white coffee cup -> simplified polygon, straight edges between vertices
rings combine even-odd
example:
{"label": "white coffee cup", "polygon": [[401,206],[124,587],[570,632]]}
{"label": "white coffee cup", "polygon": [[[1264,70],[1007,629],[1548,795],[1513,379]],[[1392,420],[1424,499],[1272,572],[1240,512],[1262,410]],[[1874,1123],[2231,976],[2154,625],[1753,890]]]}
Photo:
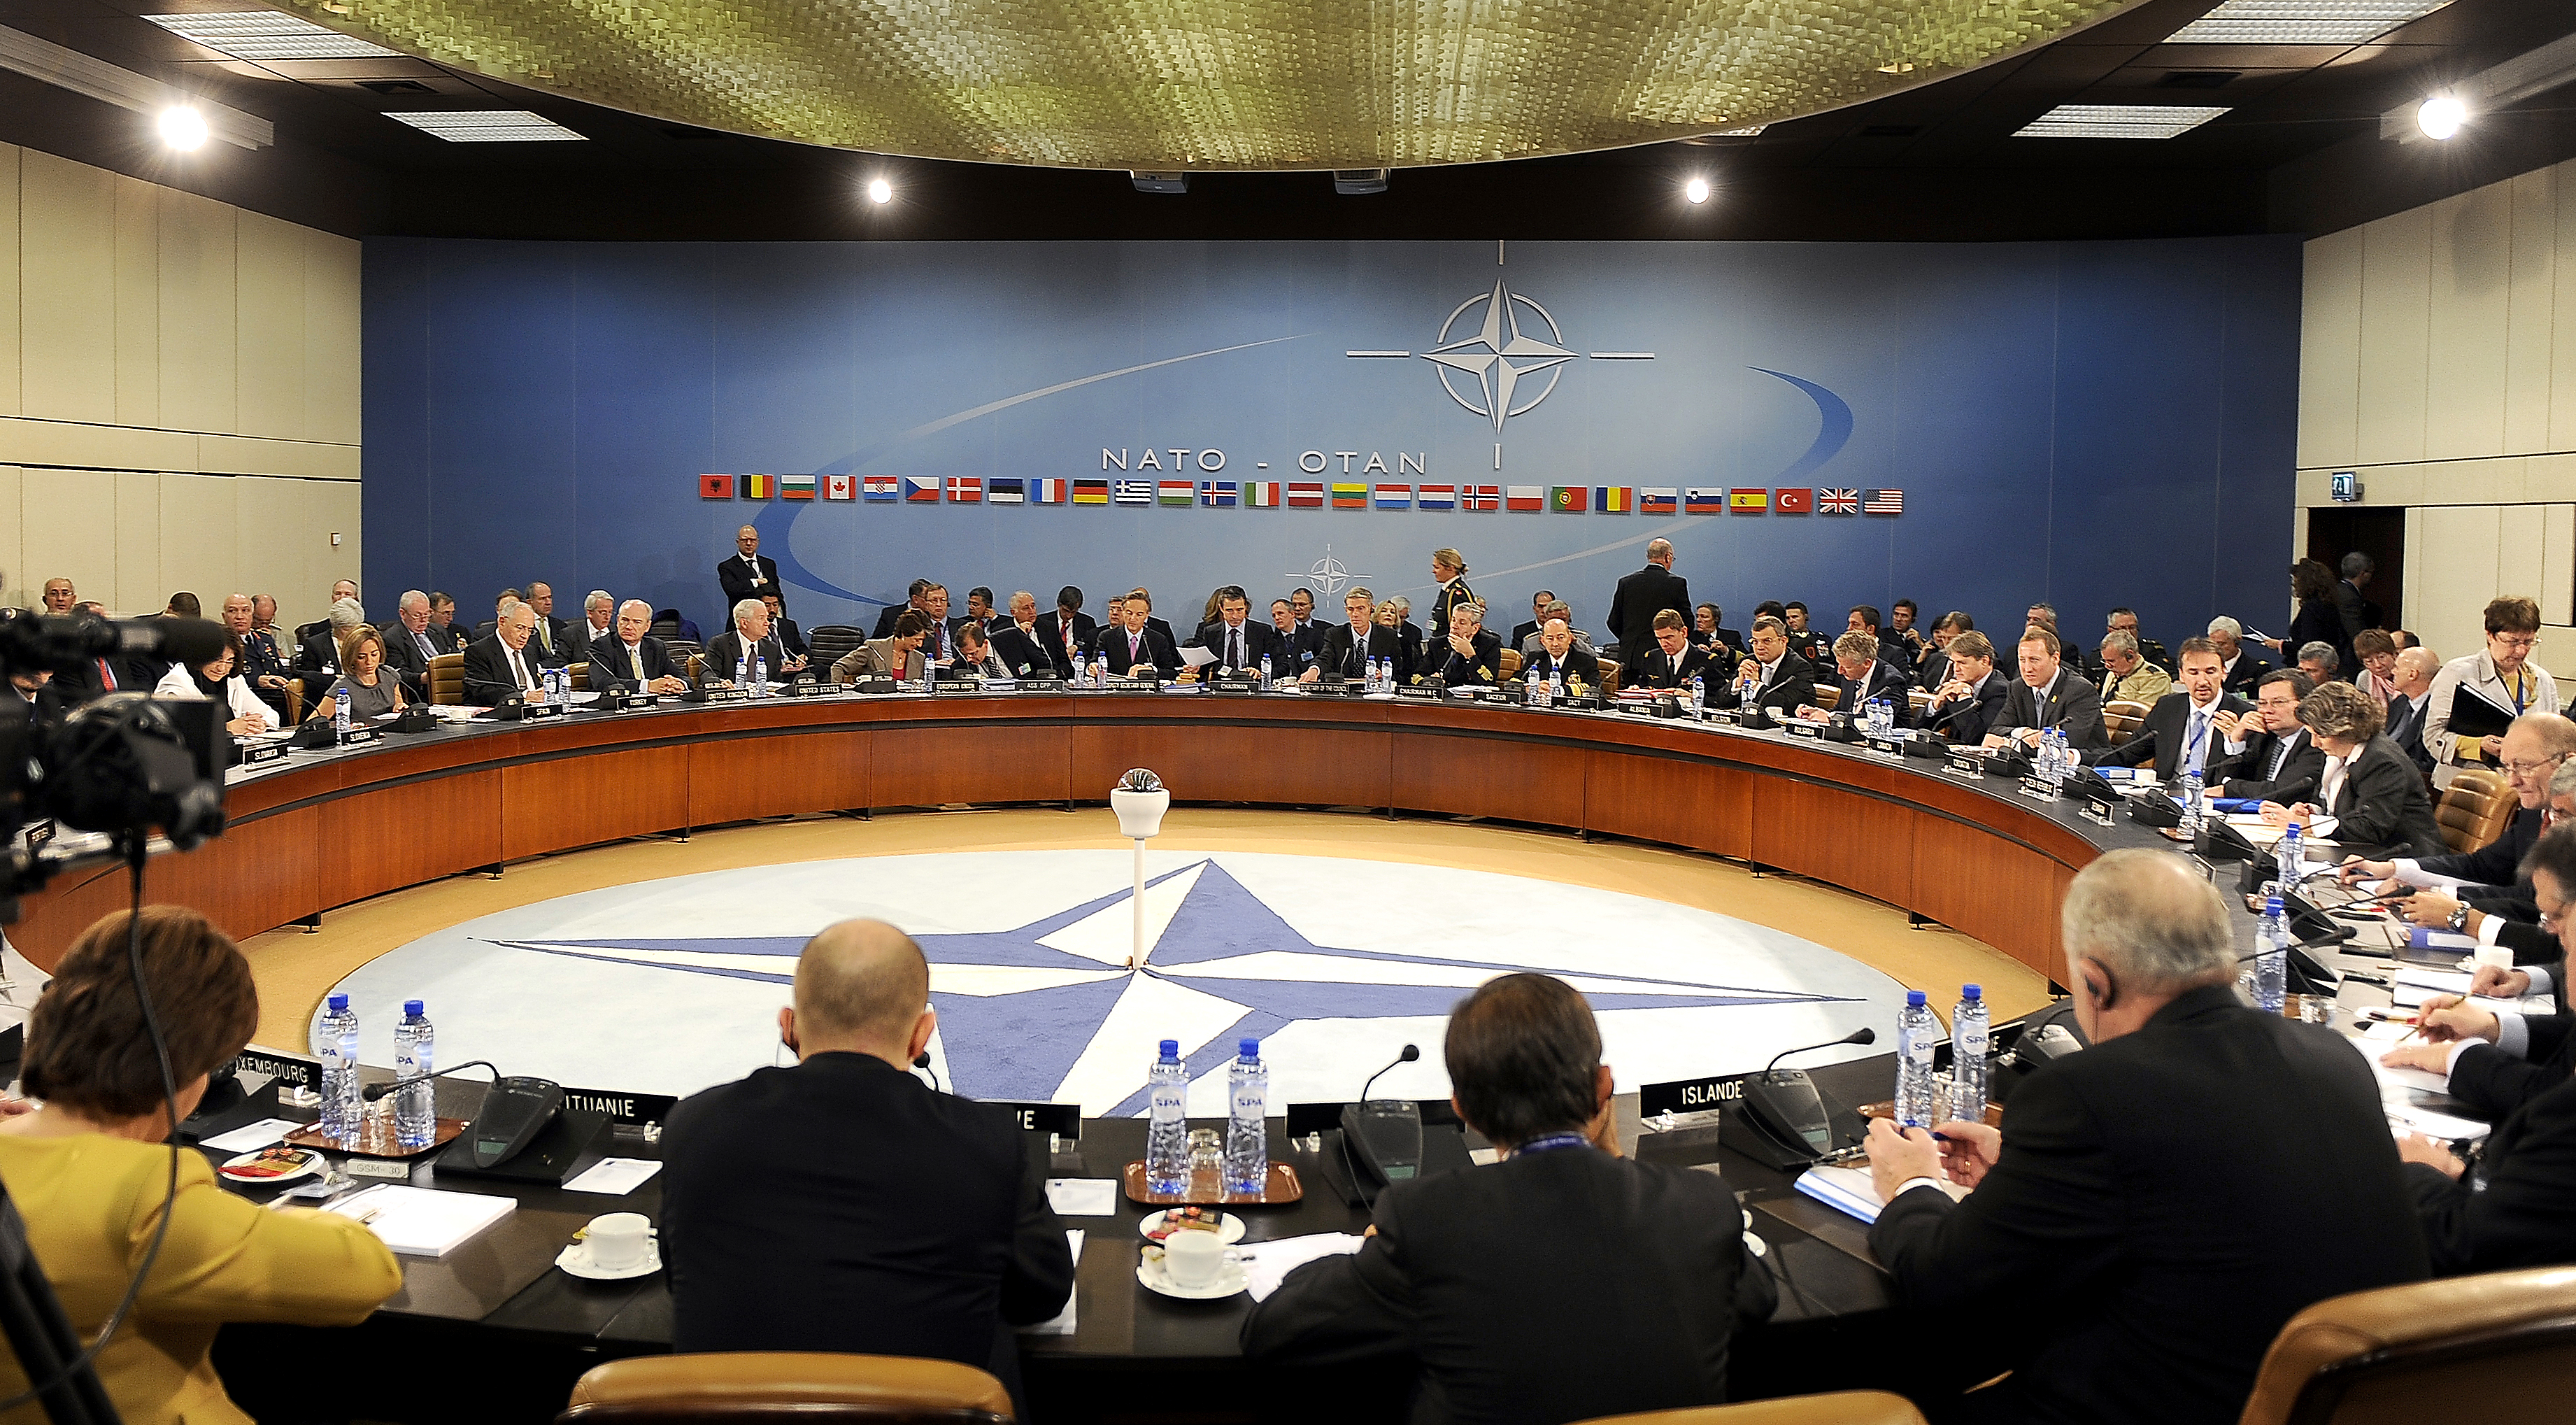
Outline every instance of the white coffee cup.
{"label": "white coffee cup", "polygon": [[1166,1273],[1175,1285],[1190,1290],[1205,1288],[1214,1282],[1229,1253],[1216,1233],[1196,1230],[1182,1230],[1174,1233],[1163,1242]]}
{"label": "white coffee cup", "polygon": [[587,1227],[585,1241],[592,1266],[608,1271],[623,1271],[638,1265],[644,1257],[651,1226],[649,1219],[641,1214],[628,1212],[602,1215],[591,1220]]}
{"label": "white coffee cup", "polygon": [[2481,945],[2472,950],[2474,964],[2481,968],[2490,966],[2508,971],[2513,968],[2513,952],[2510,947]]}

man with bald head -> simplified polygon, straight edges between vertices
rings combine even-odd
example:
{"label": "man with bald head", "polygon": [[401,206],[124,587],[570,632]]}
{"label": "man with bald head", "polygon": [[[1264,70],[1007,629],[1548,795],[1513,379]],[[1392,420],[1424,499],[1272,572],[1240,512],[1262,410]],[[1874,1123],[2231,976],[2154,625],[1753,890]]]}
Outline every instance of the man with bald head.
{"label": "man with bald head", "polygon": [[507,598],[498,605],[493,633],[465,650],[462,667],[464,704],[477,707],[497,707],[518,697],[530,702],[541,701],[541,662],[530,645],[536,621],[535,612],[517,598]]}
{"label": "man with bald head", "polygon": [[1045,1155],[1007,1110],[932,1090],[910,1071],[936,1030],[927,960],[911,938],[880,920],[847,920],[827,927],[804,946],[796,966],[792,1005],[778,1012],[778,1037],[799,1061],[698,1093],[673,1110],[665,1137],[660,1242],[673,1300],[674,1351],[829,1351],[947,1359],[994,1372],[1019,1395],[1014,1328],[1060,1313],[1073,1288],[1073,1264],[1064,1227],[1044,1198]]}
{"label": "man with bald head", "polygon": [[1936,1418],[2096,1421],[2116,1425],[2235,1425],[2269,1344],[2293,1314],[2328,1296],[2424,1279],[2428,1260],[2370,1068],[2330,1030],[2253,1010],[2236,999],[2236,938],[2222,897],[2173,852],[2130,847],[2101,855],[2071,881],[2061,909],[2061,937],[2077,1023],[2091,1047],[2045,1066],[2018,1085],[1997,1130],[1981,1120],[1939,1122],[1933,1132],[1874,1121],[1866,1144],[1882,1210],[1868,1239],[1908,1305],[1972,1320],[2007,1314],[2020,1329],[1991,1335],[1997,1354],[1955,1361],[1961,1385],[2013,1374],[1971,1397],[1926,1398]]}
{"label": "man with bald head", "polygon": [[664,642],[648,633],[653,613],[644,601],[631,599],[619,606],[610,635],[591,643],[588,676],[591,689],[604,691],[612,687],[626,693],[677,694],[688,687],[669,657]]}
{"label": "man with bald head", "polygon": [[2442,668],[2441,660],[2433,651],[2418,645],[2400,649],[2394,657],[2391,680],[2396,690],[2387,707],[2387,725],[2382,732],[2429,778],[2436,763],[2423,742],[2424,719],[2430,700],[2431,684]]}

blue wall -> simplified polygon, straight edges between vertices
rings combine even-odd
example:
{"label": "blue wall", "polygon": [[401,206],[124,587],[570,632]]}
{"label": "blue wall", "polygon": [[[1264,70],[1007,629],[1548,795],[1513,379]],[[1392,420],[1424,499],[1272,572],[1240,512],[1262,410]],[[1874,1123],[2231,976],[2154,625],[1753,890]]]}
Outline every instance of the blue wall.
{"label": "blue wall", "polygon": [[[2082,632],[2122,602],[2169,642],[2224,611],[2267,626],[2283,617],[2291,520],[2300,251],[2290,238],[2014,245],[1291,243],[551,244],[378,238],[365,245],[365,557],[371,608],[407,587],[448,589],[477,621],[500,586],[547,578],[566,618],[593,586],[683,609],[714,632],[719,599],[712,567],[755,516],[802,622],[867,621],[918,574],[966,588],[1092,591],[1145,582],[1184,629],[1214,584],[1242,582],[1265,604],[1329,550],[1381,593],[1428,590],[1427,551],[1459,546],[1488,600],[1518,622],[1535,587],[1555,588],[1597,629],[1614,585],[1656,534],[1673,539],[1695,595],[1722,602],[1739,628],[1761,598],[1804,598],[1830,627],[1853,602],[1966,608],[1994,628],[2045,596]],[[1223,450],[1223,478],[1295,480],[1302,451],[1350,451],[1423,461],[1410,483],[1901,487],[1905,514],[1865,518],[729,503],[701,499],[700,472],[824,472],[1097,478],[1104,449]],[[1497,277],[1550,314],[1574,357],[1544,400],[1496,430],[1449,395],[1423,353],[1463,302],[1454,341],[1470,335]],[[1517,300],[1525,336],[1550,334]]]}

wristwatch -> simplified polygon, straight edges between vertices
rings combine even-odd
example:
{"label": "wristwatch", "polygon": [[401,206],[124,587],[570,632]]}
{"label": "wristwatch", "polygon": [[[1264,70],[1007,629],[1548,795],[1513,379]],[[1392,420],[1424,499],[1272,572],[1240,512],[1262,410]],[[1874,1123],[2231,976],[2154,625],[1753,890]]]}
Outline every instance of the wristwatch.
{"label": "wristwatch", "polygon": [[2449,929],[2455,933],[2465,933],[2470,909],[2464,902],[2456,908],[2449,918],[2448,923]]}

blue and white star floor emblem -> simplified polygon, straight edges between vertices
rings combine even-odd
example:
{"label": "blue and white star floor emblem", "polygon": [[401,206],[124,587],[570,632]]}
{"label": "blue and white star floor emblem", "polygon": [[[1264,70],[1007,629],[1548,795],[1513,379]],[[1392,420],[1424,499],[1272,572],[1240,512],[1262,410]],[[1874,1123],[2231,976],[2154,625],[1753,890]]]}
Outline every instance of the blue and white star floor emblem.
{"label": "blue and white star floor emblem", "polygon": [[1149,858],[1147,963],[1129,970],[1132,910],[1127,853],[1060,851],[882,857],[712,873],[576,895],[500,913],[418,940],[363,967],[344,982],[363,1020],[368,1062],[390,1062],[390,1027],[402,998],[428,999],[442,1063],[481,1057],[581,1087],[684,1094],[784,1058],[774,1041],[774,1009],[787,1000],[797,951],[816,928],[847,916],[879,916],[913,933],[932,965],[935,1069],[953,1091],[976,1098],[1081,1102],[1087,1114],[1138,1113],[1156,1040],[1180,1039],[1194,1079],[1192,1113],[1222,1113],[1224,1066],[1242,1037],[1262,1039],[1277,1102],[1345,1100],[1407,1041],[1422,1045],[1423,1061],[1387,1075],[1379,1091],[1409,1097],[1446,1096],[1440,1030],[1451,1005],[1488,977],[1527,968],[1561,975],[1593,1003],[1621,1086],[1757,1067],[1769,1055],[1869,1023],[1891,1033],[1902,989],[1885,975],[1805,940],[1701,910],[1590,888],[1447,868],[1255,853],[1157,853]]}

